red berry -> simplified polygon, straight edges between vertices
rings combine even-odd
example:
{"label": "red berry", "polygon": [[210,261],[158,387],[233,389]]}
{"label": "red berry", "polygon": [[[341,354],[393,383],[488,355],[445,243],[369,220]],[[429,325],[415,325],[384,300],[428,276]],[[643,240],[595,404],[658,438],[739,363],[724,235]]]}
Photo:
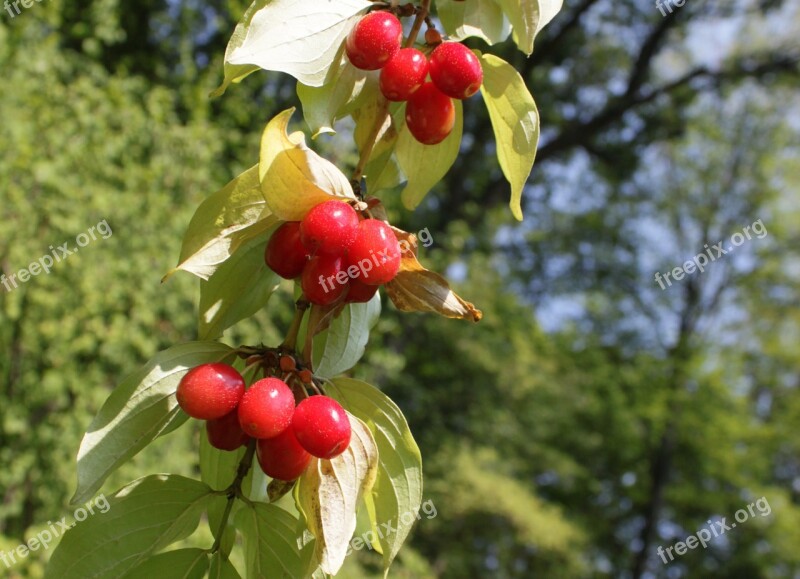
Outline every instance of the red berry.
{"label": "red berry", "polygon": [[225,451],[234,451],[248,443],[250,437],[242,431],[238,417],[238,411],[235,410],[222,417],[214,420],[210,420],[206,422],[206,431],[209,443],[215,448]]}
{"label": "red berry", "polygon": [[354,240],[359,220],[358,215],[352,207],[343,201],[331,200],[319,204],[312,208],[300,224],[300,237],[302,242],[309,251],[320,254],[333,255],[341,255],[347,250]]}
{"label": "red berry", "polygon": [[347,449],[351,436],[351,427],[349,418],[340,404],[331,398],[325,396],[317,395],[303,400],[296,408],[292,423],[292,427],[301,446],[312,455],[324,459],[329,459],[339,455]]}
{"label": "red berry", "polygon": [[385,222],[375,219],[366,219],[359,224],[358,233],[355,241],[348,252],[347,263],[350,267],[358,267],[358,275],[357,280],[367,285],[376,286],[387,283],[393,279],[399,270],[401,259],[401,251],[399,243],[391,228]]}
{"label": "red berry", "polygon": [[176,394],[177,400],[181,408],[191,417],[204,420],[211,420],[223,417],[237,407],[245,391],[245,384],[244,380],[237,370],[231,366],[221,363],[211,363],[197,366],[184,375],[178,386]]}
{"label": "red berry", "polygon": [[271,237],[265,251],[265,261],[268,267],[280,276],[286,279],[293,279],[300,276],[309,257],[309,252],[302,243],[300,237],[300,222],[287,222],[278,228]]}
{"label": "red berry", "polygon": [[431,145],[436,144],[444,140],[451,132],[455,123],[455,107],[450,97],[444,94],[431,82],[427,82],[409,98],[406,108],[405,118],[409,130],[416,140],[424,144]]}
{"label": "red berry", "polygon": [[414,48],[403,48],[385,65],[380,74],[380,90],[389,101],[405,101],[424,83],[427,76],[429,67],[427,59],[422,52]]}
{"label": "red berry", "polygon": [[440,44],[430,55],[430,75],[433,82],[443,93],[453,98],[462,99],[470,97],[479,90],[483,80],[483,71],[479,60],[469,48],[457,42],[447,42]]}
{"label": "red berry", "polygon": [[328,305],[338,300],[346,290],[349,279],[344,269],[344,260],[340,257],[320,255],[311,259],[303,272],[301,280],[301,286],[306,298],[313,304],[320,305]]}
{"label": "red berry", "polygon": [[246,391],[239,404],[238,413],[239,422],[243,431],[252,437],[262,439],[275,437],[290,426],[294,409],[294,396],[287,384],[276,378],[266,378],[256,382]]}
{"label": "red berry", "polygon": [[274,438],[258,440],[257,445],[257,455],[260,466],[264,473],[275,479],[290,481],[297,479],[308,466],[311,460],[311,456],[299,443],[291,427]]}
{"label": "red berry", "polygon": [[382,67],[397,53],[401,46],[403,34],[402,25],[396,16],[387,12],[372,12],[359,21],[347,37],[346,44],[346,52],[351,63],[356,67],[363,70],[376,70]]}
{"label": "red berry", "polygon": [[351,279],[349,283],[349,288],[346,300],[347,303],[366,303],[370,301],[378,291],[378,285],[368,285],[362,282],[358,279]]}

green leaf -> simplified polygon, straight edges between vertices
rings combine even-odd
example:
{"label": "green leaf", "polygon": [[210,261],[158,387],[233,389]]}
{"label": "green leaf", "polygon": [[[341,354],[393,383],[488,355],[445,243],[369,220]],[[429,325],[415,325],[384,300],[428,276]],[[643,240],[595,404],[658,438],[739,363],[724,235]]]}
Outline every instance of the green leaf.
{"label": "green leaf", "polygon": [[123,488],[108,500],[109,508],[105,513],[96,513],[65,533],[48,564],[45,578],[62,579],[118,579],[142,563],[154,553],[192,534],[197,527],[202,513],[212,495],[212,490],[202,482],[175,475],[153,475],[138,480]]}
{"label": "green leaf", "polygon": [[301,558],[297,535],[298,520],[288,512],[276,506],[262,503],[254,503],[240,509],[235,518],[235,522],[243,537],[247,568],[246,577],[250,578],[275,577],[285,576],[292,577],[302,577],[304,569]]}
{"label": "green leaf", "polygon": [[236,27],[226,49],[224,63],[224,80],[220,87],[211,93],[210,97],[214,98],[222,95],[232,83],[237,83],[242,81],[245,77],[259,69],[259,67],[251,64],[239,65],[233,65],[228,61],[232,53],[241,46],[245,39],[249,27],[256,12],[267,4],[272,0],[255,0],[245,12],[242,18]]}
{"label": "green leaf", "polygon": [[173,430],[189,418],[180,410],[175,395],[179,381],[188,370],[195,366],[205,363],[233,360],[233,350],[226,345],[214,342],[190,342],[169,349],[158,354],[142,368],[128,377],[114,390],[90,425],[82,440],[77,459],[78,485],[71,502],[75,504],[87,501],[102,485],[107,476],[161,435]]}
{"label": "green leaf", "polygon": [[341,569],[357,522],[357,509],[363,496],[369,493],[374,484],[378,463],[378,451],[371,432],[364,423],[353,415],[349,415],[352,428],[352,437],[348,449],[342,454],[331,460],[314,459],[298,481],[295,491],[295,499],[298,509],[303,513],[309,529],[315,538],[315,558],[323,572],[335,575]]}
{"label": "green leaf", "polygon": [[437,12],[445,31],[451,40],[459,41],[469,37],[478,37],[490,44],[495,44],[501,42],[507,38],[510,32],[510,26],[496,0],[466,0],[458,3],[452,0],[437,1]]}
{"label": "green leaf", "polygon": [[532,54],[535,37],[555,16],[561,9],[563,0],[496,0],[501,6],[513,29],[513,38],[519,49],[529,56]]}
{"label": "green leaf", "polygon": [[226,62],[235,65],[255,65],[266,70],[285,72],[308,86],[322,86],[345,38],[361,16],[372,4],[365,0],[338,0],[334,2],[298,2],[294,0],[274,0],[255,12],[246,28],[243,41],[226,58]]}
{"label": "green leaf", "polygon": [[219,266],[229,258],[242,243],[264,232],[279,221],[271,213],[262,193],[257,165],[241,174],[222,189],[213,194],[203,201],[196,211],[185,234],[178,266],[166,275],[164,279],[180,270],[187,271],[205,280],[209,279]]}
{"label": "green leaf", "polygon": [[412,210],[417,207],[431,189],[436,184],[446,175],[458,156],[462,137],[463,125],[463,109],[460,101],[455,100],[456,112],[455,125],[450,135],[441,142],[435,145],[425,145],[417,141],[410,133],[404,121],[397,141],[396,154],[400,167],[407,177],[408,181],[400,197],[405,207]]}
{"label": "green leaf", "polygon": [[317,335],[314,339],[314,362],[315,374],[327,379],[347,371],[354,366],[363,356],[370,332],[379,319],[381,310],[381,297],[377,293],[368,303],[347,304],[338,317],[333,320],[327,330]]}
{"label": "green leaf", "polygon": [[[373,523],[382,530],[378,537],[383,553],[384,568],[387,574],[391,564],[411,530],[411,525],[403,525],[401,519],[407,512],[416,516],[422,503],[422,462],[420,452],[401,411],[393,401],[380,391],[367,383],[347,378],[338,378],[326,387],[327,393],[338,401],[353,415],[364,421],[373,434],[379,452],[378,473],[372,492],[375,510]],[[393,528],[394,532],[385,532],[387,523]]]}
{"label": "green leaf", "polygon": [[209,579],[241,579],[240,575],[230,561],[219,552],[212,557],[211,564],[208,576]]}
{"label": "green leaf", "polygon": [[266,305],[273,292],[279,287],[280,277],[264,265],[264,256],[265,247],[274,229],[271,229],[264,234],[252,239],[242,246],[214,273],[208,281],[201,281],[199,309],[199,337],[203,340],[219,338],[226,329],[256,313]]}
{"label": "green leaf", "polygon": [[496,56],[485,54],[479,56],[485,74],[481,91],[489,113],[495,136],[498,160],[503,173],[511,186],[511,196],[510,207],[515,218],[519,220],[523,218],[521,204],[522,194],[534,162],[539,139],[539,114],[535,103],[522,78],[513,66]]}
{"label": "green leaf", "polygon": [[300,221],[310,209],[320,203],[335,198],[346,200],[354,200],[355,196],[348,179],[334,164],[324,159],[306,146],[304,135],[300,132],[287,135],[288,123],[295,109],[291,108],[280,113],[269,122],[262,136],[259,169],[262,193],[270,209],[278,218],[288,221]]}
{"label": "green leaf", "polygon": [[209,556],[208,551],[201,549],[181,549],[159,554],[149,558],[143,563],[125,575],[123,579],[203,579],[209,569]]}
{"label": "green leaf", "polygon": [[[332,70],[332,78],[319,87],[311,87],[301,83],[297,83],[297,93],[302,105],[303,114],[314,138],[323,133],[335,133],[334,126],[335,121],[347,115],[355,102],[362,100],[361,96],[364,91],[377,95],[377,83],[374,76],[353,66],[346,57],[342,57],[338,67]],[[370,90],[365,89],[369,84]]]}
{"label": "green leaf", "polygon": [[[245,452],[245,448],[230,452],[218,450],[209,443],[205,432],[200,433],[200,462],[201,480],[216,491],[226,490],[236,478],[238,465]],[[223,515],[227,505],[227,496],[215,496],[210,502],[208,508],[208,524],[213,536],[217,538]],[[231,516],[223,533],[223,538],[221,542],[221,549],[227,556],[231,552],[235,543],[236,533]],[[241,501],[236,501],[233,506],[232,515],[241,505]]]}

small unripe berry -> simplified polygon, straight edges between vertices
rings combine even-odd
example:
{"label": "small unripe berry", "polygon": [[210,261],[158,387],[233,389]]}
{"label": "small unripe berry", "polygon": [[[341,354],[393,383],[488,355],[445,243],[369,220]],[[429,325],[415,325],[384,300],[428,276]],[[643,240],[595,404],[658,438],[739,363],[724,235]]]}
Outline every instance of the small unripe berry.
{"label": "small unripe berry", "polygon": [[425,33],[425,43],[431,46],[435,46],[439,44],[443,41],[441,34],[434,28],[428,28]]}
{"label": "small unripe berry", "polygon": [[296,369],[296,363],[293,357],[287,355],[281,356],[279,363],[280,369],[284,372],[290,372]]}
{"label": "small unripe berry", "polygon": [[438,89],[452,98],[463,99],[470,97],[480,89],[483,79],[483,72],[480,62],[475,54],[463,44],[456,42],[446,42],[439,45],[430,55],[430,75],[431,79]]}
{"label": "small unripe berry", "polygon": [[294,410],[294,396],[287,384],[276,378],[267,378],[255,382],[245,393],[241,400],[238,410],[239,421],[243,431],[253,438],[263,439],[275,437],[290,426]]}
{"label": "small unripe berry", "polygon": [[349,444],[351,436],[351,427],[348,415],[338,402],[326,396],[316,395],[304,400],[297,406],[292,422],[292,427],[301,446],[312,455],[324,459],[334,458],[345,451]]}
{"label": "small unripe berry", "polygon": [[237,370],[231,366],[221,363],[211,363],[197,366],[184,375],[179,384],[176,393],[177,400],[181,408],[191,417],[204,420],[211,420],[223,417],[237,407],[245,391],[245,384],[244,380]]}
{"label": "small unripe berry", "polygon": [[259,464],[264,473],[275,479],[290,481],[297,479],[308,466],[311,460],[311,455],[300,445],[291,427],[277,436],[269,439],[262,439],[257,442],[257,456]]}
{"label": "small unripe berry", "polygon": [[444,94],[431,82],[427,82],[410,97],[406,107],[405,119],[409,130],[416,140],[424,144],[431,145],[441,142],[449,135],[455,125],[455,107],[451,98]]}
{"label": "small unripe berry", "polygon": [[403,48],[382,68],[380,75],[380,89],[383,95],[390,101],[405,101],[424,83],[427,76],[429,67],[427,58],[422,52],[414,48]]}
{"label": "small unripe berry", "polygon": [[309,369],[304,369],[298,373],[298,376],[304,384],[311,384],[313,381],[313,374]]}
{"label": "small unripe berry", "polygon": [[319,204],[312,208],[300,224],[300,237],[303,244],[311,253],[329,255],[342,255],[354,241],[357,227],[359,222],[358,215],[350,205],[336,199]]}
{"label": "small unripe berry", "polygon": [[[344,293],[347,288],[348,279],[344,275],[344,260],[340,257],[320,255],[311,259],[304,271],[301,280],[301,286],[304,294],[310,303],[317,305],[328,305],[337,301]],[[340,282],[344,276],[344,283]]]}
{"label": "small unripe berry", "polygon": [[278,228],[271,237],[265,250],[265,261],[268,267],[280,276],[286,279],[293,279],[300,276],[309,258],[309,252],[302,243],[300,237],[300,222],[287,222]]}
{"label": "small unripe berry", "polygon": [[399,243],[393,231],[385,222],[375,219],[366,219],[359,224],[357,237],[348,253],[347,265],[359,267],[359,274],[358,281],[368,285],[378,286],[387,283],[393,279],[399,270],[401,259],[401,252]]}
{"label": "small unripe berry", "polygon": [[238,411],[234,410],[221,418],[210,420],[206,422],[206,431],[209,443],[215,448],[225,451],[234,451],[248,443],[251,438],[241,430],[238,417]]}
{"label": "small unripe berry", "polygon": [[397,52],[401,46],[403,34],[402,25],[396,16],[387,12],[380,11],[370,13],[358,22],[348,36],[345,45],[347,55],[351,63],[356,67],[363,70],[377,70],[384,66]]}

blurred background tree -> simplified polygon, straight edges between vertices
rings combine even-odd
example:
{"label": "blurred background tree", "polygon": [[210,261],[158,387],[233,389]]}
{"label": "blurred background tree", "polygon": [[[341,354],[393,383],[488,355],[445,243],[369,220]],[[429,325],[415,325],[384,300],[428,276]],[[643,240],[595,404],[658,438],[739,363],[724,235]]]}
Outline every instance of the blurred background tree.
{"label": "blurred background tree", "polygon": [[[566,0],[564,10],[538,40],[533,57],[525,59],[508,43],[498,49],[522,70],[542,112],[543,140],[524,201],[525,223],[513,223],[480,96],[466,102],[465,142],[454,170],[414,215],[387,198],[394,220],[408,230],[428,229],[435,242],[421,253],[425,264],[448,273],[462,294],[485,310],[485,320],[474,327],[427,316],[399,315],[388,304],[356,375],[382,386],[405,410],[426,459],[426,495],[436,506],[436,517],[422,518],[394,573],[399,577],[800,577],[800,374],[796,362],[799,329],[800,121],[796,108],[800,70],[800,7],[789,1],[688,2],[663,18],[655,5],[627,0]],[[225,44],[247,2],[51,0],[0,20],[0,208],[0,268],[8,276],[104,219],[114,232],[0,298],[0,550],[8,551],[65,514],[75,478],[74,459],[82,433],[113,385],[158,350],[195,337],[197,282],[180,274],[162,288],[159,278],[175,264],[184,228],[199,201],[255,162],[262,125],[277,111],[297,103],[291,78],[259,73],[212,102],[206,95],[219,84]],[[144,472],[196,473],[196,431],[186,429],[163,439],[107,482],[109,491]],[[666,565],[656,552],[764,496],[772,510]],[[766,233],[662,291],[653,276],[670,270],[760,219]],[[226,341],[276,343],[286,328],[288,308],[273,307],[228,333]],[[342,572],[345,577],[379,577],[378,558],[360,551]],[[49,552],[40,550],[2,574],[12,577],[39,577]],[[316,144],[342,164],[353,160],[336,154],[331,137]]]}

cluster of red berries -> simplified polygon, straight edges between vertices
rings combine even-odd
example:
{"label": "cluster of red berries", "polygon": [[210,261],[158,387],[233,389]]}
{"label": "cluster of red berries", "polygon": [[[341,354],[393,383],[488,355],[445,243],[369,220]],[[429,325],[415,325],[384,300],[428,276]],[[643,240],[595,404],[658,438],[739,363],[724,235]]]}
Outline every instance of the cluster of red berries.
{"label": "cluster of red berries", "polygon": [[344,298],[347,303],[366,303],[375,295],[379,286],[392,280],[399,270],[401,258],[400,245],[391,228],[383,221],[372,219],[361,220],[355,210],[347,203],[335,199],[315,206],[301,222],[286,222],[273,234],[265,250],[265,262],[275,273],[286,279],[301,278],[301,285],[305,296],[311,304],[328,305]]}
{"label": "cluster of red berries", "polygon": [[251,438],[257,439],[257,459],[265,474],[278,480],[291,481],[300,476],[314,456],[325,459],[330,459],[344,452],[350,444],[351,426],[345,410],[332,398],[320,395],[308,397],[295,406],[295,397],[289,386],[279,378],[267,378],[257,381],[247,390],[242,375],[234,368],[224,363],[209,363],[192,368],[182,379],[177,390],[177,400],[183,411],[193,418],[206,420],[206,432],[211,445],[221,450],[233,451],[249,443]]}
{"label": "cluster of red berries", "polygon": [[403,33],[402,23],[391,12],[380,11],[371,13],[358,22],[346,40],[346,51],[351,64],[362,70],[380,70],[380,90],[389,101],[407,101],[405,117],[410,132],[419,142],[430,145],[442,142],[452,130],[455,122],[455,109],[452,99],[465,99],[478,92],[483,80],[483,73],[479,60],[471,50],[457,42],[445,42],[438,45],[432,52],[429,59],[420,51],[415,48],[401,48]]}

